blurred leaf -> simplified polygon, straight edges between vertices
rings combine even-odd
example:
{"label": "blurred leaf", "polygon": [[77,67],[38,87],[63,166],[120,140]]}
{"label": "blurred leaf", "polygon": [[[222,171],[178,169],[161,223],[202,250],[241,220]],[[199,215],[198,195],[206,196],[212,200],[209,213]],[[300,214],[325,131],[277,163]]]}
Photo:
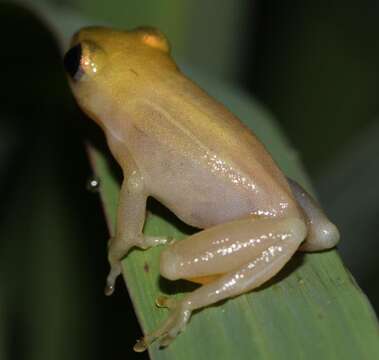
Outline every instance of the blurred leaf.
{"label": "blurred leaf", "polygon": [[[236,2],[225,0],[218,0],[216,8],[213,0],[183,0],[179,1],[167,0],[138,0],[109,0],[105,2],[101,0],[24,0],[20,2],[30,4],[33,8],[37,8],[44,14],[48,12],[67,26],[62,28],[64,33],[79,20],[79,13],[83,23],[83,18],[91,18],[92,24],[100,25],[111,24],[117,27],[130,29],[142,25],[156,26],[169,37],[173,53],[186,58],[209,73],[233,80],[239,75],[238,55],[241,45],[241,39],[248,22],[254,17],[255,13],[248,0]],[[252,46],[254,39],[250,35],[247,40],[248,46]],[[209,26],[209,14],[212,14],[212,26]],[[206,38],[202,35],[207,32]]]}
{"label": "blurred leaf", "polygon": [[377,70],[379,59],[379,42],[377,41],[379,29],[379,7],[370,1],[339,0],[333,1],[296,0],[291,2],[291,6],[281,1],[260,1],[260,22],[257,29],[259,38],[254,59],[248,59],[255,65],[250,68],[250,74],[245,76],[245,84],[266,103],[288,130],[288,136],[302,151],[307,168],[314,173],[321,170],[325,164],[336,154],[341,145],[346,145],[356,133],[372,122],[378,111],[378,94],[379,74]]}
{"label": "blurred leaf", "polygon": [[[329,164],[325,170],[329,177],[318,179],[317,187],[324,204],[329,210],[330,215],[339,225],[341,233],[344,234],[344,239],[339,248],[340,253],[344,260],[349,266],[355,277],[370,299],[374,307],[379,311],[379,282],[377,281],[378,267],[377,255],[375,249],[377,245],[377,239],[379,208],[379,194],[378,190],[379,178],[379,171],[377,155],[379,151],[379,122],[376,118],[373,123],[363,131],[356,133],[355,137],[352,142],[341,150],[335,160]],[[361,243],[364,238],[364,244]]]}
{"label": "blurred leaf", "polygon": [[[2,74],[0,121],[0,179],[1,183],[0,224],[0,294],[0,359],[39,359],[104,359],[112,351],[112,356],[125,354],[125,342],[121,340],[118,324],[126,322],[130,323],[131,346],[138,330],[133,311],[125,312],[120,310],[128,306],[127,295],[121,292],[111,299],[103,297],[102,286],[107,266],[104,254],[106,246],[106,229],[96,196],[87,192],[85,187],[90,171],[79,126],[78,112],[74,112],[74,102],[68,86],[61,62],[61,56],[54,36],[34,14],[18,5],[0,3],[0,30],[4,34],[12,30],[2,41],[3,51],[0,58]],[[14,23],[23,25],[14,28]],[[115,329],[112,334],[108,328]]]}

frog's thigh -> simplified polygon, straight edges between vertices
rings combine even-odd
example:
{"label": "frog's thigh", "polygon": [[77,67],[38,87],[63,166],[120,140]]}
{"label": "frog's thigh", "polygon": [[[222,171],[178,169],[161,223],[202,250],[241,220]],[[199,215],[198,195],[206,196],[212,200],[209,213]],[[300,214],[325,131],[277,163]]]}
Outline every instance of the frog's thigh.
{"label": "frog's thigh", "polygon": [[340,236],[338,229],[333,223],[331,223],[315,200],[296,182],[288,177],[288,179],[291,189],[297,201],[303,210],[307,218],[307,225],[309,229],[306,241],[301,245],[300,250],[305,251],[315,251],[327,249],[334,247],[338,243]]}
{"label": "frog's thigh", "polygon": [[[279,237],[274,237],[267,241],[266,247],[248,261],[237,268],[225,274],[214,281],[197,289],[185,297],[184,301],[191,311],[217,302],[224,299],[236,296],[251,290],[259,286],[271,278],[283,267],[296,251],[306,234],[306,227],[302,221],[297,219],[293,219],[290,231],[291,235],[283,239]],[[288,224],[288,220],[283,220],[282,224]],[[276,220],[278,223],[282,220]]]}
{"label": "frog's thigh", "polygon": [[224,276],[224,274],[229,273],[245,264],[252,264],[256,261],[256,265],[249,265],[254,273],[264,263],[267,280],[279,270],[271,265],[271,259],[286,257],[280,268],[287,261],[303,240],[306,234],[306,226],[302,220],[295,218],[269,219],[259,219],[245,218],[216,226],[202,231],[185,239],[167,247],[162,253],[160,267],[162,276],[171,280],[180,279],[186,279],[201,283],[213,281],[219,282]]}

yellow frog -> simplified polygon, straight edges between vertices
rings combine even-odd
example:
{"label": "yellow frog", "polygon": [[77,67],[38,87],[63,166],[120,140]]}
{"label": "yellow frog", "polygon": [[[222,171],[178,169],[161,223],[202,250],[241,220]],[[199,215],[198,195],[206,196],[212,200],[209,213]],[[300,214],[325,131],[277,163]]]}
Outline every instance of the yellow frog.
{"label": "yellow frog", "polygon": [[313,200],[297,183],[285,177],[261,142],[232,113],[184,75],[170,56],[170,46],[164,35],[156,29],[145,27],[129,31],[119,31],[102,27],[89,27],[81,30],[72,37],[71,46],[63,59],[73,93],[80,107],[104,130],[111,152],[122,168],[124,177],[120,195],[115,236],[109,240],[109,260],[111,269],[107,279],[106,294],[112,294],[117,276],[121,273],[121,259],[135,246],[143,249],[166,243],[168,239],[145,236],[142,232],[145,216],[147,197],[152,196],[170,209],[184,222],[203,230],[181,241],[168,244],[161,254],[160,271],[162,276],[170,280],[187,279],[203,285],[177,302],[168,298],[159,298],[158,305],[170,307],[171,312],[166,322],[159,328],[139,341],[135,347],[135,351],[144,351],[154,340],[159,339],[162,346],[168,345],[184,327],[190,318],[192,311],[250,291],[273,277],[288,261],[297,250],[316,251],[334,247],[339,239],[339,232]]}

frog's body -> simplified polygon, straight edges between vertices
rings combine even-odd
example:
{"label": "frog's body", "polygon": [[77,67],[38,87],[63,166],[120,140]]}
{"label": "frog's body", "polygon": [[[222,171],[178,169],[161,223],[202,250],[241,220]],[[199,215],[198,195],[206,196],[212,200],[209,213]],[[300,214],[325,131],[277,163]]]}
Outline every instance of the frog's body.
{"label": "frog's body", "polygon": [[[255,137],[243,127],[239,129],[235,124],[240,125],[239,121],[226,111],[217,118],[213,109],[201,113],[194,98],[192,103],[185,103],[185,98],[156,102],[151,98],[131,104],[130,124],[125,130],[125,146],[137,164],[141,164],[138,168],[151,195],[157,198],[185,222],[193,226],[204,228],[262,211],[271,216],[280,216],[291,210],[279,208],[281,203],[294,205],[288,184],[281,173]],[[217,111],[218,104],[210,98],[208,106],[213,105]],[[219,119],[223,116],[224,123],[211,122],[215,118]],[[258,159],[251,155],[255,153],[262,154]],[[242,156],[236,158],[229,155],[238,153]],[[122,148],[119,157],[124,157],[124,152]],[[190,112],[193,117],[185,116]],[[221,131],[227,127],[229,131]],[[202,93],[202,98],[208,95]],[[257,199],[257,194],[263,195]]]}
{"label": "frog's body", "polygon": [[302,243],[302,249],[317,250],[333,247],[339,239],[338,230],[331,224],[304,190],[284,176],[262,144],[235,116],[181,73],[169,55],[169,46],[162,34],[152,28],[142,28],[126,33],[103,28],[86,28],[74,36],[71,49],[65,57],[65,66],[71,77],[72,88],[81,107],[104,129],[111,151],[123,169],[125,179],[121,190],[116,235],[110,242],[109,256],[111,271],[108,277],[108,292],[112,293],[115,279],[121,270],[120,260],[133,245],[146,248],[166,241],[142,235],[147,196],[154,196],[186,223],[205,230],[167,247],[161,255],[161,274],[170,279],[184,278],[206,284],[189,295],[175,307],[173,314],[161,328],[138,344],[140,351],[157,337],[163,337],[162,344],[167,344],[184,326],[193,310],[253,289],[276,274]]}

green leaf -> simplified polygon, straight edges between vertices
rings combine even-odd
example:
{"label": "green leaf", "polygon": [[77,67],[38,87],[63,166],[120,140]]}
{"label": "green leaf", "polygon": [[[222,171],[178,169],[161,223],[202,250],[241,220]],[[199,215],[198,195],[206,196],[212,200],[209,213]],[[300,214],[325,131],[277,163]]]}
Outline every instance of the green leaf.
{"label": "green leaf", "polygon": [[[370,304],[340,260],[336,250],[320,253],[306,254],[298,253],[275,278],[257,290],[214,306],[203,309],[193,315],[185,331],[167,348],[159,349],[157,344],[152,345],[149,350],[152,359],[320,359],[372,359],[379,356],[379,344],[377,320]],[[123,274],[139,320],[145,333],[152,331],[166,318],[167,312],[154,306],[155,297],[163,293],[179,296],[191,286],[184,281],[170,282],[159,277],[159,256],[162,246],[145,251],[133,250],[123,262]],[[221,100],[259,136],[285,172],[311,190],[305,174],[295,151],[291,149],[272,119],[258,104],[234,89],[210,82],[202,77],[197,80]],[[91,156],[95,171],[101,182],[101,194],[109,224],[112,231],[116,214],[119,185],[109,169],[110,165],[103,154],[92,148]],[[176,218],[162,207],[153,204],[148,213],[145,229],[146,234],[167,235],[179,239],[189,234]]]}

